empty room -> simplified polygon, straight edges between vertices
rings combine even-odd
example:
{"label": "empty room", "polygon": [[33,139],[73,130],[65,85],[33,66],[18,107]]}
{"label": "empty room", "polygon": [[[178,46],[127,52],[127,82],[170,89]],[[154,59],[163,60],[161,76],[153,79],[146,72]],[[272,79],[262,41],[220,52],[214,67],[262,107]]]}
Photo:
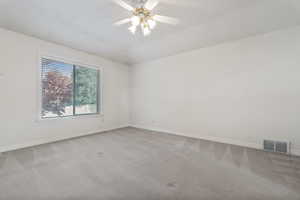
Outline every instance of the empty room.
{"label": "empty room", "polygon": [[300,200],[300,0],[25,0],[0,0],[0,200]]}

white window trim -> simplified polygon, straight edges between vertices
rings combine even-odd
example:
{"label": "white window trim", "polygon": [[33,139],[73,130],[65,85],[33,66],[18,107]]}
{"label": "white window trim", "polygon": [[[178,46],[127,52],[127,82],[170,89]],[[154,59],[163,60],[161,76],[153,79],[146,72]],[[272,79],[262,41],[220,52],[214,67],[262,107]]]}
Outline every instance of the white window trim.
{"label": "white window trim", "polygon": [[[37,64],[37,72],[38,70],[37,77],[37,107],[38,105],[37,112],[37,122],[45,121],[60,120],[80,119],[83,118],[97,118],[102,117],[104,116],[103,109],[103,74],[104,72],[103,67],[98,66],[94,64],[89,64],[82,62],[75,61],[71,59],[66,58],[59,56],[54,56],[50,54],[39,53],[38,55]],[[41,114],[42,112],[42,85],[41,72],[42,74],[41,66],[42,60],[43,58],[48,59],[64,62],[68,64],[76,65],[80,66],[94,69],[99,70],[99,74],[98,99],[98,105],[99,109],[98,113],[93,114],[79,115],[66,116],[62,117],[46,118],[42,118]]]}

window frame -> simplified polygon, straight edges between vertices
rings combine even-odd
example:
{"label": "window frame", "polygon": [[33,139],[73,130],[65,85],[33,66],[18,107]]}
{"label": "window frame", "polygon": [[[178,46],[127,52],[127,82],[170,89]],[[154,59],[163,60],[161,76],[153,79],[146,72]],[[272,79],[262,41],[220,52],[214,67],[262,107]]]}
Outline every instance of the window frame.
{"label": "window frame", "polygon": [[[103,112],[103,67],[100,67],[94,64],[89,64],[62,57],[58,56],[51,56],[48,54],[39,54],[38,59],[38,80],[37,78],[38,84],[38,110],[37,108],[38,116],[37,121],[55,120],[68,119],[76,119],[84,117],[101,117],[104,115]],[[73,113],[73,115],[67,116],[52,117],[44,118],[42,116],[42,101],[43,95],[42,88],[43,90],[42,81],[42,59],[48,59],[56,61],[62,62],[73,65],[73,71],[75,68],[74,66],[84,67],[97,70],[98,72],[97,96],[97,113],[93,113],[79,114]],[[73,80],[74,78],[74,73],[73,75]],[[75,89],[75,84],[74,87]]]}

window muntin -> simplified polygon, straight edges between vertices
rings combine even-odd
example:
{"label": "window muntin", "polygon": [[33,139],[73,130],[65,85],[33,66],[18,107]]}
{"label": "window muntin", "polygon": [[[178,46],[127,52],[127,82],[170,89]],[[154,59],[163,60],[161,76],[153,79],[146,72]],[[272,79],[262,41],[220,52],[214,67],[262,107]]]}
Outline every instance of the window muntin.
{"label": "window muntin", "polygon": [[87,67],[74,65],[46,58],[42,58],[42,68],[41,72],[42,88],[42,103],[41,118],[52,118],[72,116],[80,115],[97,114],[99,113],[99,70]]}

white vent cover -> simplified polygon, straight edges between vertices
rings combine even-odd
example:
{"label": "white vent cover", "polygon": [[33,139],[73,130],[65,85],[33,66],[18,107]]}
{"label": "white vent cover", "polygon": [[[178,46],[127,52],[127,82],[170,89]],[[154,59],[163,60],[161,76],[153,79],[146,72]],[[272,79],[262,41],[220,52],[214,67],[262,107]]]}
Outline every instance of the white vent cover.
{"label": "white vent cover", "polygon": [[264,140],[263,144],[263,148],[265,151],[274,152],[289,154],[290,152],[290,142],[275,141],[269,140]]}

